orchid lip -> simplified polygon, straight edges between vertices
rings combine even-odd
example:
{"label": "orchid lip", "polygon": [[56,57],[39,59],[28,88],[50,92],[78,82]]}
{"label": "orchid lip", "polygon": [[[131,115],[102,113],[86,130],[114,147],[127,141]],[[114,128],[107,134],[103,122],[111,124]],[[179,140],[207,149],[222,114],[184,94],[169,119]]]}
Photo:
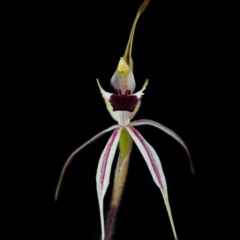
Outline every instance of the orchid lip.
{"label": "orchid lip", "polygon": [[131,91],[129,90],[127,90],[125,94],[122,94],[121,90],[120,90],[116,93],[118,94],[112,94],[110,97],[109,101],[111,104],[113,108],[113,111],[118,111],[116,110],[125,111],[133,112],[137,104],[138,100],[137,96],[135,95],[131,95]]}
{"label": "orchid lip", "polygon": [[127,89],[124,91],[120,89],[117,90],[119,91],[115,94],[110,93],[105,91],[101,86],[99,81],[97,78],[97,83],[103,98],[104,98],[107,109],[113,118],[113,119],[117,121],[119,125],[123,126],[127,126],[130,122],[131,119],[135,116],[139,109],[141,104],[141,99],[144,94],[143,92],[148,84],[148,80],[145,80],[145,81],[141,90],[133,94],[131,94],[131,89]]}

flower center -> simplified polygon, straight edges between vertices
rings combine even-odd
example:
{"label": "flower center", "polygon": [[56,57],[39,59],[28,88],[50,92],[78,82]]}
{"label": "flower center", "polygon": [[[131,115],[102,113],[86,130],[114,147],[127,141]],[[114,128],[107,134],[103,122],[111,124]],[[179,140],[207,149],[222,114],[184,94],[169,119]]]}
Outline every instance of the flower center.
{"label": "flower center", "polygon": [[112,94],[109,101],[111,104],[113,108],[113,111],[126,111],[133,112],[135,108],[138,101],[138,100],[137,96],[133,95],[131,95],[131,91],[130,90],[126,90],[125,94],[122,94],[121,90],[118,90],[116,94]]}

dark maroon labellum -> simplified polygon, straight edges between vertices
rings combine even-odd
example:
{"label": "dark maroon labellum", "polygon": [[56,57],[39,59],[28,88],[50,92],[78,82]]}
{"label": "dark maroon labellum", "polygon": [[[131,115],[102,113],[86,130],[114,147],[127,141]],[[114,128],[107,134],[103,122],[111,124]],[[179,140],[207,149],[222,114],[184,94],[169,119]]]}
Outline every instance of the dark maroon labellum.
{"label": "dark maroon labellum", "polygon": [[117,90],[119,91],[115,94],[111,95],[109,102],[110,102],[113,108],[113,111],[126,111],[133,112],[135,108],[138,101],[138,100],[137,96],[133,95],[131,95],[131,91],[129,90],[128,89],[124,95],[123,93],[122,95],[121,90]]}

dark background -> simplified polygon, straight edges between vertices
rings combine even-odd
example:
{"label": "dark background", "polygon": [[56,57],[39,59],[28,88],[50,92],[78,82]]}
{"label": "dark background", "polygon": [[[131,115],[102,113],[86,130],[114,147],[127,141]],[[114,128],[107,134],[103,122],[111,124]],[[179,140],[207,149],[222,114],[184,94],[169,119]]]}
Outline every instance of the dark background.
{"label": "dark background", "polygon": [[[20,235],[34,239],[39,236],[57,239],[67,233],[67,239],[100,239],[100,223],[95,180],[97,166],[100,155],[110,135],[106,135],[81,152],[72,163],[66,173],[57,203],[53,201],[55,188],[63,164],[72,151],[99,132],[114,124],[106,108],[96,83],[97,77],[106,91],[113,92],[109,82],[125,49],[132,23],[138,8],[142,1],[109,1],[93,2],[90,7],[86,3],[74,5],[65,4],[30,6],[31,11],[21,15],[21,21],[15,23],[20,51],[19,64],[24,67],[19,75],[23,79],[22,86],[27,86],[25,100],[29,108],[25,125],[30,131],[20,159],[24,170],[19,179],[26,178],[23,184],[17,179],[14,184],[17,191],[12,205],[16,207],[9,222],[15,226]],[[226,52],[230,51],[231,43],[223,41],[225,16],[197,4],[193,6],[183,3],[163,3],[153,0],[140,18],[135,33],[133,48],[134,73],[137,86],[135,90],[139,90],[147,77],[150,81],[144,95],[141,108],[134,119],[151,119],[166,125],[182,137],[190,149],[197,175],[191,175],[186,154],[178,143],[162,132],[150,126],[138,128],[147,141],[155,148],[161,160],[167,181],[170,202],[177,232],[180,240],[195,239],[236,239],[236,230],[238,223],[239,154],[239,129],[237,95],[237,90],[230,75],[228,59],[224,58]],[[129,173],[116,225],[114,240],[138,239],[173,239],[171,228],[160,191],[155,185],[144,161],[135,145],[131,157]],[[107,213],[112,187],[111,182],[105,198],[105,212]],[[26,136],[25,127],[22,134]],[[29,156],[30,162],[25,161]],[[18,227],[23,223],[24,227]]]}

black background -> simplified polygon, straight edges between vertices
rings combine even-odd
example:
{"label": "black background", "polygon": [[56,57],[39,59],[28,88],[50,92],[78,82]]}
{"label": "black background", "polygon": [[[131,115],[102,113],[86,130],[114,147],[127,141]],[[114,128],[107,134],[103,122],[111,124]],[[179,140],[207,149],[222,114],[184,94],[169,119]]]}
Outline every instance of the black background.
{"label": "black background", "polygon": [[[58,239],[67,233],[67,239],[100,239],[100,222],[95,181],[96,169],[100,155],[110,135],[106,135],[81,152],[73,162],[66,173],[57,203],[53,201],[55,188],[63,164],[72,151],[99,132],[115,123],[108,113],[96,83],[97,77],[106,91],[113,92],[109,82],[125,49],[132,23],[141,1],[112,1],[92,2],[91,6],[76,4],[65,4],[30,6],[31,11],[21,15],[20,21],[15,23],[20,51],[19,65],[23,66],[18,77],[22,79],[21,86],[26,86],[26,94],[23,98],[28,108],[22,135],[29,140],[23,147],[19,165],[24,166],[20,178],[14,181],[15,194],[12,206],[16,206],[9,223],[26,237],[33,239],[40,236]],[[141,107],[135,119],[151,119],[166,125],[182,137],[190,149],[196,171],[195,177],[190,172],[186,154],[180,145],[167,135],[149,126],[138,128],[147,141],[154,147],[161,159],[168,185],[169,197],[176,228],[180,240],[195,239],[236,239],[235,231],[238,226],[237,204],[239,200],[237,191],[239,187],[238,180],[239,154],[238,150],[239,136],[238,108],[236,90],[228,69],[230,65],[220,63],[231,47],[229,42],[224,42],[222,37],[226,32],[217,31],[223,27],[224,19],[214,20],[219,16],[201,6],[170,2],[166,4],[153,0],[140,18],[136,30],[133,47],[134,73],[137,86],[136,90],[140,89],[145,79],[149,78],[149,84],[145,92]],[[135,145],[131,157],[129,173],[117,221],[113,240],[123,239],[173,239],[170,225],[160,191],[155,185],[144,161]],[[107,213],[112,187],[111,182],[105,198],[105,212]],[[213,16],[213,20],[209,23],[209,16]],[[25,129],[30,130],[30,135],[26,134]],[[21,178],[27,179],[22,183]]]}

